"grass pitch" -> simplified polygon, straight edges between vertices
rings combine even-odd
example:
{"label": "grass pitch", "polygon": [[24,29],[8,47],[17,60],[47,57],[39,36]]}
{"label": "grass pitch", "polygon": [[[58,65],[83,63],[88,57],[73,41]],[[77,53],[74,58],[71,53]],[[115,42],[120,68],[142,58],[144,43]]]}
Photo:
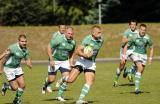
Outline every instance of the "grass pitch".
{"label": "grass pitch", "polygon": [[[135,87],[130,85],[127,79],[122,78],[122,74],[119,83],[120,86],[116,87],[116,88],[112,86],[116,68],[117,68],[118,64],[118,62],[111,62],[97,63],[97,66],[96,79],[94,84],[86,98],[87,102],[88,100],[90,104],[160,104],[159,100],[160,94],[160,80],[159,61],[154,61],[151,65],[147,65],[147,66],[143,75],[142,78],[140,88],[144,92],[136,96],[133,92]],[[54,87],[56,83],[52,84],[53,92],[54,93],[48,93],[44,95],[41,94],[41,88],[46,75],[47,75],[47,65],[34,65],[32,70],[29,69],[24,66],[25,76],[26,86],[27,86],[23,96],[22,99],[23,104],[75,104],[75,102],[78,98],[82,87],[85,82],[83,72],[76,81],[76,82],[68,86],[67,91],[66,90],[64,97],[68,100],[64,103],[61,103],[55,100],[56,95],[58,90]],[[8,91],[5,96],[0,96],[0,104],[11,104],[12,100],[14,99],[15,93],[15,92]],[[0,77],[0,82],[1,84],[6,80],[3,74]],[[57,79],[60,78],[60,74],[58,72]]]}

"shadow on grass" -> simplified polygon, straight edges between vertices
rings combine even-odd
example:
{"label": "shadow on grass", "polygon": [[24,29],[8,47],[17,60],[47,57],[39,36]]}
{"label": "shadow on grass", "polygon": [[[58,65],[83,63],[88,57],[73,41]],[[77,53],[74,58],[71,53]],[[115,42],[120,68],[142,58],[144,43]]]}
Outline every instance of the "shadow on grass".
{"label": "shadow on grass", "polygon": [[[88,103],[86,104],[90,104],[98,102],[100,101],[98,101],[87,101]],[[75,104],[77,102],[75,101],[71,102],[66,103],[68,102],[63,103],[65,104]]]}
{"label": "shadow on grass", "polygon": [[142,94],[148,94],[152,92],[144,91],[140,91],[139,94],[135,94],[135,92],[123,92],[119,94],[124,94],[128,93],[137,95]]}
{"label": "shadow on grass", "polygon": [[121,84],[118,86],[135,86],[135,84],[133,83],[129,83],[125,84]]}
{"label": "shadow on grass", "polygon": [[[55,99],[45,99],[41,101],[58,101],[58,100],[54,98]],[[67,98],[69,99],[65,99],[66,101],[70,100],[74,100],[71,98]]]}
{"label": "shadow on grass", "polygon": [[[29,102],[24,102],[22,101],[23,104],[32,104]],[[14,104],[12,103],[2,103],[5,104]],[[1,104],[1,103],[0,102],[0,104]]]}
{"label": "shadow on grass", "polygon": [[[58,89],[54,89],[51,91],[58,91]],[[65,91],[70,91],[70,89],[66,89]]]}

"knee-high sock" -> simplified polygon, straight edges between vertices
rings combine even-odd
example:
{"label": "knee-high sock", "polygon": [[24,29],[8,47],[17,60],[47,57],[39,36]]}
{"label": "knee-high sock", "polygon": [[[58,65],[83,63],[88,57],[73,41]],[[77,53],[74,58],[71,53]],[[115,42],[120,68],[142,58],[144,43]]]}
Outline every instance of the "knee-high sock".
{"label": "knee-high sock", "polygon": [[135,90],[139,90],[140,82],[141,77],[141,73],[140,72],[136,72],[135,77]]}
{"label": "knee-high sock", "polygon": [[16,91],[16,95],[15,99],[20,99],[20,98],[22,95],[24,91],[22,88],[18,88]]}
{"label": "knee-high sock", "polygon": [[44,88],[48,88],[46,87],[48,86],[52,83],[48,81],[48,79],[47,77],[44,83]]}
{"label": "knee-high sock", "polygon": [[58,96],[59,97],[61,97],[66,89],[67,87],[67,85],[65,81],[64,83],[61,83],[63,84],[59,87]]}
{"label": "knee-high sock", "polygon": [[84,84],[83,89],[82,87],[81,93],[79,99],[79,100],[83,100],[84,98],[88,93],[90,89],[90,86],[88,84]]}

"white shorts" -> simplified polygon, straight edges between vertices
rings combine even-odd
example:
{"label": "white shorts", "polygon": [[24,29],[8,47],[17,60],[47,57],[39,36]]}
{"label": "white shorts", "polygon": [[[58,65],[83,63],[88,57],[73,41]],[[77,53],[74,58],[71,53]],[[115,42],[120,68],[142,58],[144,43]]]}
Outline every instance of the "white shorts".
{"label": "white shorts", "polygon": [[82,66],[83,68],[83,70],[89,69],[95,71],[96,71],[96,63],[90,60],[89,60],[82,58],[80,58],[76,61],[75,66],[78,65]]}
{"label": "white shorts", "polygon": [[65,72],[69,72],[71,70],[69,62],[69,60],[65,60],[67,61],[54,61],[55,63],[55,67],[50,67],[52,66],[48,65],[48,73],[50,73],[53,74],[51,73],[55,74],[56,74],[56,73],[59,69],[62,73]]}
{"label": "white shorts", "polygon": [[[127,50],[126,54],[126,58],[127,60],[131,60],[131,55],[133,54],[133,50]],[[123,54],[123,48],[121,48],[120,51],[120,60],[122,60],[123,56],[122,58]]]}
{"label": "white shorts", "polygon": [[131,56],[134,62],[140,61],[141,63],[142,61],[142,65],[146,65],[147,61],[147,55],[146,54],[142,54],[136,53],[134,52],[132,56]]}
{"label": "white shorts", "polygon": [[8,81],[15,79],[16,79],[16,77],[23,74],[24,73],[21,67],[16,68],[12,68],[4,67],[4,72],[6,76]]}

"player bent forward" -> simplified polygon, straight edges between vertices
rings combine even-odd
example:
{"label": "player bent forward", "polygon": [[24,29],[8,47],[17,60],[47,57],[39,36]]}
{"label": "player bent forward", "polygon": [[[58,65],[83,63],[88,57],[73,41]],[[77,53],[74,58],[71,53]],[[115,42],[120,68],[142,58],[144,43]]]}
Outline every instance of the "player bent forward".
{"label": "player bent forward", "polygon": [[[131,56],[137,68],[135,76],[135,93],[138,94],[140,93],[140,87],[139,89],[140,81],[141,77],[144,71],[145,66],[147,61],[147,46],[151,47],[150,48],[149,62],[150,63],[152,62],[153,52],[153,47],[152,42],[148,34],[146,34],[146,32],[147,26],[145,24],[141,24],[140,26],[139,33],[136,38],[131,39],[125,47],[124,49],[124,53],[126,53],[127,48],[131,46],[132,45],[136,46],[135,47],[135,49],[133,55]],[[125,61],[125,59],[122,60]]]}
{"label": "player bent forward", "polygon": [[7,50],[3,53],[3,55],[7,55],[8,56],[4,64],[4,72],[6,76],[9,83],[10,84],[4,83],[1,90],[1,94],[4,96],[5,95],[7,90],[9,90],[16,91],[16,95],[13,101],[13,104],[21,104],[21,99],[20,99],[24,91],[25,87],[25,83],[23,74],[24,74],[20,65],[22,59],[25,59],[25,61],[28,67],[31,68],[32,68],[32,64],[30,58],[29,59],[29,54],[28,50],[26,46],[27,46],[27,40],[25,35],[24,34],[20,34],[18,38],[18,42],[9,46]]}
{"label": "player bent forward", "polygon": [[[66,30],[65,34],[63,35],[58,36],[53,38],[48,46],[49,65],[48,66],[48,77],[46,81],[45,81],[42,89],[42,93],[43,95],[46,91],[47,90],[47,86],[48,86],[55,81],[56,75],[58,70],[60,70],[63,76],[68,76],[72,65],[73,63],[73,55],[75,48],[76,43],[75,42],[73,39],[73,35],[74,35],[73,29],[72,27],[68,27]],[[57,97],[57,100],[63,101],[65,100],[61,97]],[[66,85],[65,87],[67,87]]]}
{"label": "player bent forward", "polygon": [[[91,35],[86,36],[82,42],[81,45],[78,46],[76,50],[76,54],[79,56],[80,56],[75,64],[75,65],[69,75],[69,76],[64,77],[61,79],[60,88],[59,86],[58,96],[62,96],[63,93],[66,87],[66,83],[71,83],[75,81],[76,79],[80,74],[80,73],[84,71],[85,77],[86,82],[83,87],[80,95],[78,100],[77,100],[76,104],[81,104],[86,103],[88,102],[84,101],[85,96],[87,95],[95,79],[96,65],[95,60],[102,45],[103,41],[103,39],[101,37],[101,28],[98,26],[93,26],[91,31]],[[84,48],[88,46],[91,45],[93,48],[94,49],[87,54],[84,53]]]}

